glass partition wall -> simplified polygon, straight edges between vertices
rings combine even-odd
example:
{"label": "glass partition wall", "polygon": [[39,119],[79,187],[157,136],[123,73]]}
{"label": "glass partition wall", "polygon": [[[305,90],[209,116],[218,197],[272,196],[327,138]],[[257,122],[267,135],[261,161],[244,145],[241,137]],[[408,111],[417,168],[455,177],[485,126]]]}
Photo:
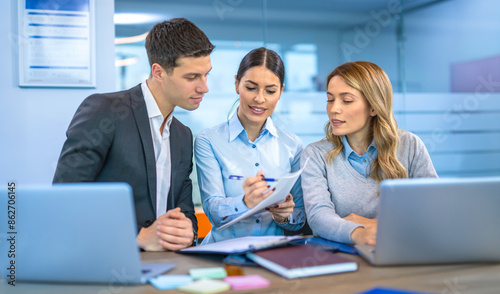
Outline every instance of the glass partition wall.
{"label": "glass partition wall", "polygon": [[[326,113],[325,79],[336,66],[348,61],[364,60],[376,63],[387,72],[394,88],[394,109],[399,127],[419,135],[427,146],[440,177],[488,176],[500,175],[500,64],[500,2],[485,0],[470,1],[466,0],[384,0],[328,1],[226,0],[204,1],[164,0],[115,0],[116,43],[116,90],[129,88],[145,80],[150,74],[142,37],[157,21],[174,17],[185,17],[197,24],[217,46],[211,57],[213,69],[208,80],[209,91],[198,110],[190,112],[177,108],[174,116],[191,128],[195,136],[201,130],[227,120],[237,98],[234,88],[234,75],[243,56],[252,49],[263,46],[277,51],[284,61],[286,69],[285,89],[273,118],[279,126],[300,136],[305,145],[325,138],[323,128],[328,119]],[[128,20],[123,18],[128,13],[137,13]],[[125,39],[136,36],[136,40]]]}

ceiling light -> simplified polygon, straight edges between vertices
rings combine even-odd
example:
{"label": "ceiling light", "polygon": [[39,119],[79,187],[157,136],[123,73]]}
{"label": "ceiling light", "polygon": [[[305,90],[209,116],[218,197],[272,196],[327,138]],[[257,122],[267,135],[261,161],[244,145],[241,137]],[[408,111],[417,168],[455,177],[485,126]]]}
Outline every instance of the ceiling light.
{"label": "ceiling light", "polygon": [[139,35],[128,37],[115,38],[115,39],[114,43],[117,45],[127,44],[140,42],[145,40],[145,39],[148,34],[148,32],[147,32],[140,35]]}
{"label": "ceiling light", "polygon": [[119,60],[115,60],[115,67],[121,67],[125,66],[132,65],[138,62],[138,58],[136,57],[131,57],[133,58],[128,58]]}
{"label": "ceiling light", "polygon": [[151,23],[158,22],[165,19],[169,19],[169,17],[165,15],[152,14],[140,13],[115,13],[114,16],[114,23],[117,24],[134,24]]}

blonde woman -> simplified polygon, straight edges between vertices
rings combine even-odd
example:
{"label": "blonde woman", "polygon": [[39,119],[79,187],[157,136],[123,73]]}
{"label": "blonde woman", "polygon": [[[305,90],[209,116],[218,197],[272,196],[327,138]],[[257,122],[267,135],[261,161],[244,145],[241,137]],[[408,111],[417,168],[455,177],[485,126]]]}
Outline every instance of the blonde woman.
{"label": "blonde woman", "polygon": [[377,209],[379,203],[378,184],[384,179],[405,178],[438,177],[423,142],[415,135],[409,132],[399,130],[392,111],[392,89],[390,81],[384,71],[378,65],[368,62],[358,61],[343,64],[336,68],[327,78],[327,99],[326,108],[329,120],[325,127],[326,139],[311,144],[304,149],[301,159],[302,166],[306,159],[311,158],[302,175],[302,187],[307,219],[314,234],[336,242],[374,245],[376,241]]}

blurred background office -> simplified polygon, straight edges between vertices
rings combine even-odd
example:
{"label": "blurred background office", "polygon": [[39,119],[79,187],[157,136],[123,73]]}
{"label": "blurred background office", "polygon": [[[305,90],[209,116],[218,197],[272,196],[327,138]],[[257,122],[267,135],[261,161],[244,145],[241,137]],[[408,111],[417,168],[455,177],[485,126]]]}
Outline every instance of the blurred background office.
{"label": "blurred background office", "polygon": [[[96,0],[97,87],[93,89],[53,89],[19,88],[17,84],[16,1],[3,1],[0,7],[9,17],[2,20],[2,55],[0,67],[4,73],[0,86],[5,90],[0,99],[2,138],[0,180],[15,180],[25,183],[47,183],[51,181],[67,127],[77,107],[85,97],[92,93],[127,89],[145,80],[149,74],[149,66],[144,46],[144,36],[156,22],[175,17],[184,17],[192,21],[206,33],[217,47],[211,56],[213,69],[208,80],[209,91],[198,110],[191,112],[180,109],[175,110],[176,117],[191,128],[195,136],[201,129],[213,126],[227,119],[237,96],[234,90],[234,77],[241,58],[251,49],[262,46],[275,50],[283,57],[286,69],[285,89],[274,116],[276,124],[301,136],[305,145],[324,138],[323,128],[327,120],[325,86],[326,76],[337,66],[348,61],[365,60],[377,63],[387,72],[394,88],[394,108],[399,127],[418,134],[427,146],[440,177],[500,176],[500,42],[500,2],[488,0],[328,0],[285,0]],[[60,0],[46,0],[55,6]]]}

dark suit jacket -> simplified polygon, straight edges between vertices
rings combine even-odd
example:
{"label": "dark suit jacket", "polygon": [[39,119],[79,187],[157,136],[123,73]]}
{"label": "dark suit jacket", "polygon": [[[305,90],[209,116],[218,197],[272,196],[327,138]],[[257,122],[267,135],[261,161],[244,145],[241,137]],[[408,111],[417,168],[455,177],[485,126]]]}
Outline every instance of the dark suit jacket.
{"label": "dark suit jacket", "polygon": [[[66,182],[125,182],[132,186],[133,191],[138,230],[142,227],[148,227],[156,218],[156,167],[154,150],[148,115],[140,84],[126,91],[103,94],[94,94],[85,99],[77,110],[67,131],[67,139],[63,147],[58,163],[53,182],[57,183]],[[191,131],[174,117],[170,127],[171,169],[171,185],[168,197],[167,210],[177,207],[193,222],[193,229],[197,232],[197,225],[192,198],[192,184],[189,177],[192,171],[193,139]]]}

